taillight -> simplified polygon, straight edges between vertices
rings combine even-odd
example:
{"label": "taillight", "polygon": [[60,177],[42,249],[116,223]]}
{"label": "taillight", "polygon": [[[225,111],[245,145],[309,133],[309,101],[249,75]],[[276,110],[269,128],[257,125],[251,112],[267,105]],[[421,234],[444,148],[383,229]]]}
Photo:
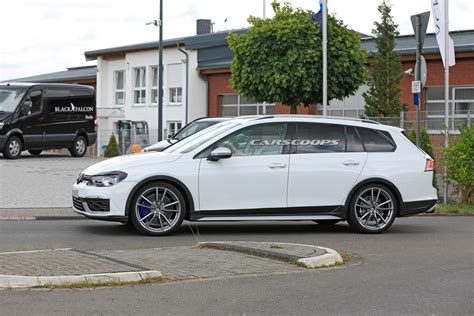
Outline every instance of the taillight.
{"label": "taillight", "polygon": [[434,160],[430,159],[427,159],[426,162],[425,167],[425,171],[433,171],[434,169]]}
{"label": "taillight", "polygon": [[94,123],[94,132],[97,132],[97,116],[95,113],[93,117]]}

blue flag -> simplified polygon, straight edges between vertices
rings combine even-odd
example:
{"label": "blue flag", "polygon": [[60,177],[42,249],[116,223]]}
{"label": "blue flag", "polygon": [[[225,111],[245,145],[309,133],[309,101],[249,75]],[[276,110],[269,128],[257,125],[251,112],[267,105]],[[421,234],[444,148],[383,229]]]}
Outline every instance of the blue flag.
{"label": "blue flag", "polygon": [[320,28],[320,32],[322,33],[323,29],[323,25],[322,21],[323,15],[322,13],[323,9],[323,5],[322,0],[319,1],[320,9],[320,10],[314,14],[313,14],[311,18],[313,22],[317,23],[318,24]]}

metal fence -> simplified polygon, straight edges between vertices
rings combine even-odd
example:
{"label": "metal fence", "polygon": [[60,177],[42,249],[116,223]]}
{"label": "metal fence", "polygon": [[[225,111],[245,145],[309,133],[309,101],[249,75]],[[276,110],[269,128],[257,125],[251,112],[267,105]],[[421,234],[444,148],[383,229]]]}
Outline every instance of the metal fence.
{"label": "metal fence", "polygon": [[[431,134],[440,134],[446,130],[445,116],[445,112],[421,111],[419,113],[421,127],[426,129]],[[408,130],[415,128],[416,124],[416,114],[413,110],[409,112],[401,112],[399,116],[395,117],[369,117],[369,119],[385,124],[402,128]],[[449,126],[449,132],[453,134],[458,133],[460,128],[464,126],[470,127],[472,123],[474,112],[468,111],[457,111],[456,113],[452,113],[448,116]]]}
{"label": "metal fence", "polygon": [[[136,144],[143,148],[152,144],[156,143],[158,140],[158,132],[156,129],[148,130],[147,133],[141,134],[136,133],[132,132],[119,132],[115,130],[105,129],[99,129],[98,136],[99,155],[103,156],[105,149],[109,143],[112,132],[114,135],[121,155],[128,154],[132,154],[132,145]],[[169,133],[167,129],[164,129],[163,137],[167,137]]]}

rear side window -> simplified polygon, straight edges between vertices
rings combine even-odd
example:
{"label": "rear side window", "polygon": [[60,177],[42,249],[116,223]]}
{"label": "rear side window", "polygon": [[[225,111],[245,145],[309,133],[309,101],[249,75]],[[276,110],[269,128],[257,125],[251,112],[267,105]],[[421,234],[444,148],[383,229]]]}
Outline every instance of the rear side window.
{"label": "rear side window", "polygon": [[363,152],[365,151],[361,141],[358,134],[354,127],[348,126],[346,128],[346,141],[347,145],[346,150],[348,152]]}
{"label": "rear side window", "polygon": [[344,126],[327,124],[311,123],[298,123],[296,126],[296,137],[293,138],[292,145],[296,147],[296,153],[300,154],[305,153],[322,153],[345,152],[345,133]]}
{"label": "rear side window", "polygon": [[395,148],[394,142],[389,133],[381,131],[371,129],[367,128],[357,128],[357,129],[367,152],[390,152],[394,151],[396,147]]}

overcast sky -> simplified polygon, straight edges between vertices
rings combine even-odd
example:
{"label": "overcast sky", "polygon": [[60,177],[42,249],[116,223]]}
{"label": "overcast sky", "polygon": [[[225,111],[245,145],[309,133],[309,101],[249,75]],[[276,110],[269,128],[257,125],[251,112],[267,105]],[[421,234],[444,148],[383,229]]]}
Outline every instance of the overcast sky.
{"label": "overcast sky", "polygon": [[[0,81],[10,79],[64,70],[67,67],[95,64],[84,60],[84,51],[157,40],[159,30],[153,26],[145,26],[145,22],[158,18],[159,0],[15,0],[2,2],[0,13],[1,38],[0,43]],[[170,38],[195,35],[195,20],[199,18],[210,18],[215,24],[215,31],[229,30],[248,26],[246,19],[249,15],[262,16],[263,8],[263,0],[164,0],[164,38]],[[335,14],[353,29],[370,35],[374,22],[378,17],[377,6],[382,0],[328,0],[329,14]],[[393,0],[393,15],[401,34],[413,34],[409,15],[431,10],[430,0]],[[474,29],[474,0],[450,0],[450,30]],[[318,11],[318,0],[288,0],[293,6]],[[272,17],[271,0],[266,0],[267,17]],[[427,32],[432,32],[434,28],[431,20]]]}

